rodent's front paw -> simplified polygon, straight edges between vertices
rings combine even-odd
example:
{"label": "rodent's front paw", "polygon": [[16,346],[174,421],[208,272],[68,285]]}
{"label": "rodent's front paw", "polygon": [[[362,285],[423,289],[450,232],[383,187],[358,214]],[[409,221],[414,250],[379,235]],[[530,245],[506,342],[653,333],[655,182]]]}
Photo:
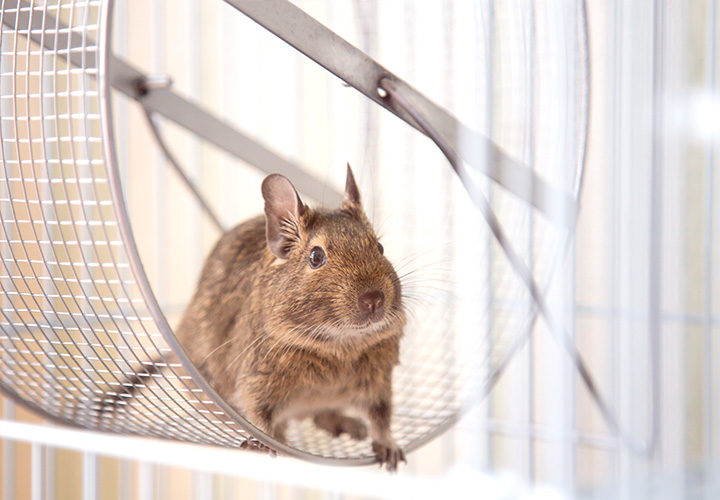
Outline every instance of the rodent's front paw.
{"label": "rodent's front paw", "polygon": [[384,443],[377,441],[372,441],[372,448],[382,466],[384,464],[389,472],[396,472],[398,464],[401,461],[406,463],[405,455],[402,449],[397,446],[394,442]]}

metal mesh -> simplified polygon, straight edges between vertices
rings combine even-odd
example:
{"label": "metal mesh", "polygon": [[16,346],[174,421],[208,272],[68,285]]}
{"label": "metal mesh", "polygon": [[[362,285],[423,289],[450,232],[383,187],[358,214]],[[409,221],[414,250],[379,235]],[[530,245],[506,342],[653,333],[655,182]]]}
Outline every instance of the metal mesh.
{"label": "metal mesh", "polygon": [[[3,294],[0,366],[6,391],[42,410],[48,416],[83,427],[239,447],[248,435],[197,388],[173,356],[149,311],[132,268],[119,226],[106,145],[102,137],[101,91],[98,75],[103,36],[101,1],[73,1],[10,7],[3,2],[2,74],[0,84],[2,99],[2,166],[0,212],[2,219],[0,282]],[[161,376],[149,381],[132,404],[111,413],[97,411],[100,398],[122,389],[128,378],[158,357],[169,366]],[[41,44],[33,43],[27,34],[39,25],[46,40]],[[6,29],[10,15],[15,19],[15,32]],[[60,30],[51,25],[49,19],[66,26]],[[80,64],[66,64],[67,55]],[[75,47],[73,37],[83,42]]]}
{"label": "metal mesh", "polygon": [[[177,361],[183,357],[148,287],[130,235],[115,167],[102,73],[106,60],[109,3],[101,1],[3,2],[0,82],[2,151],[0,187],[2,315],[0,319],[0,366],[3,391],[50,418],[81,427],[241,448],[255,436],[265,439],[215,396],[192,366]],[[414,326],[413,336],[403,344],[402,365],[396,372],[393,434],[399,445],[411,451],[453,422],[472,394],[481,390],[490,362],[507,349],[493,349],[493,345],[502,345],[507,332],[526,332],[533,317],[532,304],[497,247],[488,238],[478,252],[476,277],[487,271],[488,279],[473,283],[471,293],[453,289],[454,310],[435,309]],[[289,446],[280,450],[310,459],[344,459],[355,464],[373,461],[370,442],[332,437],[305,421],[289,427]],[[532,209],[501,190],[492,190],[493,202],[526,220],[518,225],[525,231],[529,220],[558,241],[564,241],[565,231],[534,217]],[[98,412],[101,398],[121,393],[129,378],[157,362],[166,368],[144,380],[142,389],[112,412]],[[554,252],[547,251],[535,257],[542,277],[550,277]],[[568,182],[560,181],[562,190],[579,183],[579,173],[573,169]],[[439,324],[448,324],[447,330],[467,333],[449,337]],[[478,296],[484,300],[483,307],[477,308]],[[473,311],[465,316],[454,311]],[[532,244],[526,249],[533,258]]]}

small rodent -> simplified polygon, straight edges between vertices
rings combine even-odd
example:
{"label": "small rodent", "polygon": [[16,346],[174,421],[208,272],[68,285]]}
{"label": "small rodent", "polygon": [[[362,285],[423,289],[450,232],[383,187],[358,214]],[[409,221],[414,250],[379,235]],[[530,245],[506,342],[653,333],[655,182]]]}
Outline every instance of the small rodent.
{"label": "small rodent", "polygon": [[223,235],[206,260],[196,292],[175,333],[186,352],[221,397],[257,427],[283,442],[288,419],[312,417],[317,426],[337,436],[345,432],[357,440],[367,437],[366,423],[343,412],[351,408],[367,416],[373,451],[388,470],[396,470],[398,462],[406,459],[391,435],[392,397],[392,370],[399,360],[399,345],[405,321],[400,280],[365,215],[352,170],[348,164],[344,202],[338,210],[312,209],[303,203],[289,179],[279,174],[268,175],[261,184],[266,214],[243,222]]}

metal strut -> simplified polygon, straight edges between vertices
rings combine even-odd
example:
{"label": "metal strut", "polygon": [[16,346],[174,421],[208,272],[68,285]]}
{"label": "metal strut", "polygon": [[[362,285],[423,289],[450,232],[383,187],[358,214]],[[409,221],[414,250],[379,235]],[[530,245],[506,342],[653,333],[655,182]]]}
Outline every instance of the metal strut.
{"label": "metal strut", "polygon": [[[138,92],[138,82],[147,82],[153,79],[118,56],[110,54],[108,63],[110,84],[116,90],[141,103],[146,111],[164,116],[197,136],[266,173],[281,173],[292,178],[297,189],[311,198],[329,205],[339,205],[343,198],[341,193],[326,185],[324,181],[314,177],[301,166],[286,159],[207,111],[197,104],[174,92],[170,86],[149,87],[147,92]],[[95,58],[83,58],[81,51],[71,49],[81,48],[88,44],[79,33],[69,30],[67,25],[46,12],[34,11],[35,7],[26,0],[3,0],[2,4],[4,11],[1,22],[12,30],[16,25],[28,27],[28,38],[52,51],[54,47],[68,47],[67,51],[53,53],[77,67],[83,67],[90,72],[97,69]]]}
{"label": "metal strut", "polygon": [[550,220],[562,227],[570,229],[574,226],[578,211],[577,200],[569,193],[557,190],[535,174],[532,169],[510,157],[506,152],[490,139],[472,130],[458,120],[447,111],[433,102],[358,49],[287,0],[223,0],[374,101],[426,135],[428,134],[407,111],[377,94],[381,79],[391,80],[402,94],[408,96],[444,142],[450,145],[464,161],[540,211]]}

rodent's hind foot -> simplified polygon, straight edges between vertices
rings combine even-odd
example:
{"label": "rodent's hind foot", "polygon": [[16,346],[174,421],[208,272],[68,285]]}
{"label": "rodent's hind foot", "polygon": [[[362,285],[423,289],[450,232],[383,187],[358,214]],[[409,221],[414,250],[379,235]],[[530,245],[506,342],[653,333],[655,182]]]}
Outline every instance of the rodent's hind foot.
{"label": "rodent's hind foot", "polygon": [[331,433],[334,437],[338,437],[344,433],[348,434],[352,439],[359,440],[364,440],[367,436],[367,428],[364,422],[357,418],[346,416],[336,411],[329,410],[315,414],[313,421],[318,428],[323,429]]}
{"label": "rodent's hind foot", "polygon": [[287,420],[282,422],[276,422],[271,426],[271,430],[270,435],[278,441],[284,444],[287,444],[286,433],[288,425]]}
{"label": "rodent's hind foot", "polygon": [[388,443],[382,443],[378,441],[372,441],[372,448],[381,466],[385,464],[387,471],[393,473],[397,471],[398,463],[401,462],[407,463],[403,450],[397,446],[394,442]]}

